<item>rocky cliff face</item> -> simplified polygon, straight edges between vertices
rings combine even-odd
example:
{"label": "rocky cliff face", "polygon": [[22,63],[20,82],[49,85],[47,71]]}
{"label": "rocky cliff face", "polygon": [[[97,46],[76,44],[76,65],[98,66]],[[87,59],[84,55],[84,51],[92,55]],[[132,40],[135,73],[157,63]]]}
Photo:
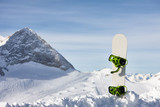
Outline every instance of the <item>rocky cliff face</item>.
{"label": "rocky cliff face", "polygon": [[66,70],[70,68],[74,68],[63,56],[54,49],[44,40],[29,28],[24,28],[14,33],[5,44],[0,47],[0,74],[4,76],[4,72],[8,70],[7,67],[7,66],[21,63],[26,63],[30,61],[31,61],[43,64],[47,66],[55,67],[59,68],[63,70]]}

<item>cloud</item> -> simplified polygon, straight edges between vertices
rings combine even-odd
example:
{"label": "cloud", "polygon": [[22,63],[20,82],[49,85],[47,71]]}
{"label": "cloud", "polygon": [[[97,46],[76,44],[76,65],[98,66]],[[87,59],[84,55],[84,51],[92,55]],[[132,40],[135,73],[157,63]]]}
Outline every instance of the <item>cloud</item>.
{"label": "cloud", "polygon": [[110,48],[111,44],[112,36],[108,35],[104,35],[98,36],[100,35],[94,35],[72,34],[51,34],[39,33],[39,35],[40,35],[47,41],[53,45],[51,46],[55,46],[56,44],[57,48],[58,48],[62,50],[67,50],[65,49],[72,50],[85,50],[89,49],[96,50],[100,50],[105,48],[107,48],[105,49]]}
{"label": "cloud", "polygon": [[[145,8],[147,8],[148,7],[143,8],[139,14],[138,10],[134,10],[133,7],[137,8],[136,7],[137,2],[133,2],[131,8],[132,6],[131,12],[130,12],[126,9],[130,8],[130,2],[126,2],[129,4],[125,5],[124,4],[126,3],[122,2],[117,2],[119,3],[113,2],[106,3],[100,2],[79,2],[75,4],[75,2],[71,3],[71,1],[69,2],[60,2],[56,1],[50,2],[51,1],[46,2],[40,1],[36,4],[37,1],[33,1],[33,3],[23,2],[17,1],[14,3],[1,3],[0,5],[1,17],[0,15],[1,23],[2,25],[11,26],[11,27],[16,26],[14,27],[22,26],[27,27],[25,26],[30,26],[34,28],[43,29],[50,31],[53,30],[56,32],[69,32],[71,33],[76,32],[78,33],[83,32],[90,33],[94,32],[101,33],[101,34],[113,32],[118,33],[127,33],[125,32],[133,33],[138,31],[138,32],[146,30],[151,30],[149,31],[156,29],[158,30],[160,21],[159,17],[160,17],[159,13],[153,12],[155,13],[146,13]],[[118,6],[113,8],[113,4],[114,5]],[[141,1],[139,4],[142,5]],[[153,3],[151,7],[155,6],[153,5]],[[139,10],[140,6],[138,6]],[[97,4],[97,6],[94,5]]]}
{"label": "cloud", "polygon": [[[37,33],[40,35],[46,40],[54,46],[54,45],[58,46],[56,47],[62,50],[64,49],[75,50],[82,50],[93,49],[97,50],[104,49],[110,49],[110,48],[112,44],[112,39],[115,34],[111,35],[112,34],[106,34],[100,35],[96,34],[92,35],[88,34],[72,34],[48,33],[39,33],[41,32]],[[138,32],[136,35],[132,34],[132,35],[128,33],[128,35],[126,34],[127,39],[128,37],[128,47],[130,51],[147,50],[147,51],[154,50],[160,50],[160,46],[159,48],[160,43],[159,40],[160,40],[160,36],[156,33],[151,35],[151,33],[147,34],[147,33],[142,34],[138,34]]]}

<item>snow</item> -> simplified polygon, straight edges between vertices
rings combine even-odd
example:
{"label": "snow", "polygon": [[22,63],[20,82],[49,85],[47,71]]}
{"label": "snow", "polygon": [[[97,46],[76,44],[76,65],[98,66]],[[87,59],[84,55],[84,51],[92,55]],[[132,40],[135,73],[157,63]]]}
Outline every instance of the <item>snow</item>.
{"label": "snow", "polygon": [[152,76],[152,74],[143,74],[145,75],[141,74],[135,74],[133,75],[127,75],[128,80],[132,82],[138,82],[150,79]]}
{"label": "snow", "polygon": [[[152,106],[157,107],[160,105],[160,85],[152,84],[152,82],[160,83],[159,79],[160,75],[154,74],[149,78],[141,81],[132,82],[126,77],[126,84],[128,91],[126,95],[122,98],[118,98],[108,93],[108,86],[111,85],[111,75],[110,73],[111,69],[104,69],[99,71],[95,71],[87,73],[77,71],[73,69],[68,70],[64,72],[64,71],[58,68],[53,67],[49,67],[38,63],[32,62],[20,64],[9,66],[9,72],[7,72],[5,77],[0,77],[0,94],[1,92],[0,101],[0,107],[21,106],[25,107],[32,106],[42,106],[75,107],[107,107],[105,106],[114,107],[133,107],[138,105],[139,107],[143,106],[148,107]],[[147,76],[142,76],[142,74],[138,74],[145,78]],[[130,77],[131,75],[127,76]]]}
{"label": "snow", "polygon": [[0,39],[1,41],[5,39],[6,38],[0,35]]}
{"label": "snow", "polygon": [[0,46],[4,45],[8,40],[10,36],[6,37],[4,37],[0,35]]}

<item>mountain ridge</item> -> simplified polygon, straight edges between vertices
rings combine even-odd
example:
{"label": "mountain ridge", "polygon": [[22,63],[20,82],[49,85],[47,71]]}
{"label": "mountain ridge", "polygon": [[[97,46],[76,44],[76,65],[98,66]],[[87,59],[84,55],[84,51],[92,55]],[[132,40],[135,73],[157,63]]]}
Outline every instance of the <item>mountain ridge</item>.
{"label": "mountain ridge", "polygon": [[5,71],[8,71],[7,66],[21,63],[26,63],[31,61],[42,64],[47,66],[60,68],[61,69],[65,71],[70,68],[74,69],[74,67],[58,52],[53,48],[43,39],[39,36],[35,32],[30,29],[26,27],[14,33],[8,40],[5,44],[0,47],[0,58],[1,62],[0,69],[0,74],[3,75]]}

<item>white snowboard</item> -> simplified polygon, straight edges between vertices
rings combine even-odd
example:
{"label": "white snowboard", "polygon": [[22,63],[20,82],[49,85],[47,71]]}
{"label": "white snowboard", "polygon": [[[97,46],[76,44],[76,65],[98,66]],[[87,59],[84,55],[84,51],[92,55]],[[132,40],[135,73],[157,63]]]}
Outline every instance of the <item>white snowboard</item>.
{"label": "white snowboard", "polygon": [[[126,59],[127,55],[127,38],[122,34],[119,34],[115,35],[112,41],[112,53],[113,55],[121,57]],[[121,67],[119,71],[115,73],[112,74],[112,85],[114,86],[118,86],[125,85],[125,67]],[[117,69],[113,63],[112,66],[113,71],[117,70]]]}

